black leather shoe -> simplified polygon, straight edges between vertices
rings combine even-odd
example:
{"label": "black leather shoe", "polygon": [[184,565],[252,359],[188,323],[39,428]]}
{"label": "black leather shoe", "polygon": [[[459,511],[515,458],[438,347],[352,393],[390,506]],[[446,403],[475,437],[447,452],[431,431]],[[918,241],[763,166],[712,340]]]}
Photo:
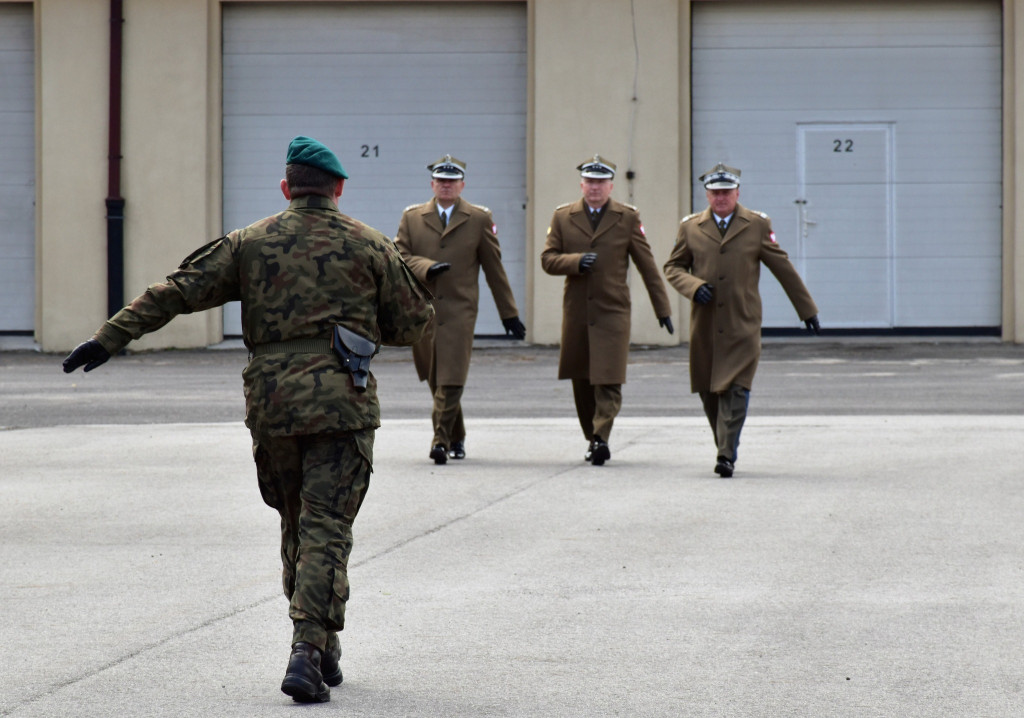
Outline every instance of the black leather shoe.
{"label": "black leather shoe", "polygon": [[733,462],[723,457],[718,457],[714,471],[719,474],[723,478],[729,478],[733,476],[734,468]]}
{"label": "black leather shoe", "polygon": [[444,464],[447,462],[448,454],[447,450],[442,444],[437,444],[433,446],[428,457],[434,460],[435,464]]}
{"label": "black leather shoe", "polygon": [[464,443],[460,441],[454,441],[448,452],[449,459],[461,460],[466,457]]}
{"label": "black leather shoe", "polygon": [[610,449],[607,443],[598,437],[595,437],[592,442],[590,452],[590,463],[595,466],[600,466],[610,459]]}
{"label": "black leather shoe", "polygon": [[330,701],[330,689],[323,680],[320,668],[321,660],[321,651],[311,644],[304,642],[298,642],[293,645],[285,677],[281,686],[281,691],[292,697],[294,701],[302,703],[318,703]]}
{"label": "black leather shoe", "polygon": [[341,684],[343,680],[342,670],[340,666],[341,649],[336,644],[333,648],[329,647],[322,653],[321,660],[321,671],[324,682],[329,686],[333,687]]}

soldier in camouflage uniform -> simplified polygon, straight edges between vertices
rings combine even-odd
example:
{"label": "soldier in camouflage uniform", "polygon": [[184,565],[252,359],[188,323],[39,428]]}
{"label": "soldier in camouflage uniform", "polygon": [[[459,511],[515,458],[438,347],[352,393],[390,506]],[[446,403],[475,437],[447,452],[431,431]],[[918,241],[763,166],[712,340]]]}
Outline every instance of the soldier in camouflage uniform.
{"label": "soldier in camouflage uniform", "polygon": [[342,630],[348,594],[347,564],[352,545],[352,525],[369,484],[375,430],[380,422],[375,380],[371,374],[361,391],[331,349],[329,337],[338,324],[378,344],[409,346],[421,337],[434,314],[429,295],[404,264],[389,238],[339,211],[337,205],[347,175],[334,153],[316,140],[297,136],[289,145],[282,191],[290,203],[286,210],[222,237],[194,252],[162,283],[153,285],[103,325],[92,338],[75,348],[64,361],[65,373],[84,365],[87,373],[142,335],[159,329],[176,316],[241,301],[244,339],[251,358],[243,373],[247,425],[251,432],[259,485],[264,501],[280,513],[284,590],[294,628],[291,654],[281,690],[301,702],[325,702],[342,679],[337,631]]}

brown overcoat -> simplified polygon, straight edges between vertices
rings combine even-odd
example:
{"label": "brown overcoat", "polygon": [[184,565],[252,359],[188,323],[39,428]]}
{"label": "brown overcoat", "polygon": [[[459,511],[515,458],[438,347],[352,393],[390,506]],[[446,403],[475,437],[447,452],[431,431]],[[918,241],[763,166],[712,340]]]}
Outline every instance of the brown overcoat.
{"label": "brown overcoat", "polygon": [[[425,336],[413,346],[414,363],[420,380],[427,381],[432,361],[436,361],[437,384],[443,386],[464,386],[468,377],[479,298],[479,272],[482,268],[502,320],[519,315],[515,300],[502,264],[500,247],[491,213],[487,208],[471,204],[459,198],[454,204],[447,227],[442,227],[435,200],[406,208],[401,218],[395,242],[403,258],[415,275],[434,295],[435,317]],[[439,262],[451,264],[451,269],[428,282],[425,275],[430,266]]]}
{"label": "brown overcoat", "polygon": [[674,250],[663,268],[669,283],[683,295],[692,300],[695,292],[704,282],[713,286],[713,299],[703,306],[693,302],[691,309],[690,352],[691,391],[723,392],[733,383],[750,390],[761,352],[762,305],[759,291],[760,263],[764,263],[780,283],[802,321],[817,314],[818,310],[804,283],[783,249],[777,244],[770,220],[765,214],[737,206],[725,235],[721,237],[710,208],[681,220]]}
{"label": "brown overcoat", "polygon": [[[565,275],[559,371],[558,379],[588,379],[593,384],[625,384],[631,324],[631,303],[626,271],[632,259],[645,285],[657,318],[668,317],[671,313],[668,294],[647,241],[638,211],[631,206],[610,199],[596,231],[592,228],[582,199],[556,208],[541,256],[542,269],[550,275]],[[595,252],[598,256],[590,271],[584,274],[579,271],[579,259],[587,252]]]}

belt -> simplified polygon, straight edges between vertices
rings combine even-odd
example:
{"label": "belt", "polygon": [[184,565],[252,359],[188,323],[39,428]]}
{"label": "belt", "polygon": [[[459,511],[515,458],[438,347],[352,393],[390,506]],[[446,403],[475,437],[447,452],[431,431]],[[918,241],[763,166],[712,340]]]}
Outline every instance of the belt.
{"label": "belt", "polygon": [[328,354],[332,352],[330,340],[326,338],[313,338],[274,342],[255,345],[250,356],[255,357],[271,354]]}

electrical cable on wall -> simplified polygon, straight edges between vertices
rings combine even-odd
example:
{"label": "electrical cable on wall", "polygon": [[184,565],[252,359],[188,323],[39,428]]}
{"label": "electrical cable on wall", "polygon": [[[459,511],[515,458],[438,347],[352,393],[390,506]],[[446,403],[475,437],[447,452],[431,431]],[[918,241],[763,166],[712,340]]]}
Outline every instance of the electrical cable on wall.
{"label": "electrical cable on wall", "polygon": [[634,71],[632,93],[627,157],[625,175],[627,179],[629,203],[634,205],[634,183],[635,175],[632,158],[635,135],[636,116],[638,107],[638,83],[639,61],[639,49],[637,35],[635,5],[635,0],[630,0],[632,31],[634,50]]}

